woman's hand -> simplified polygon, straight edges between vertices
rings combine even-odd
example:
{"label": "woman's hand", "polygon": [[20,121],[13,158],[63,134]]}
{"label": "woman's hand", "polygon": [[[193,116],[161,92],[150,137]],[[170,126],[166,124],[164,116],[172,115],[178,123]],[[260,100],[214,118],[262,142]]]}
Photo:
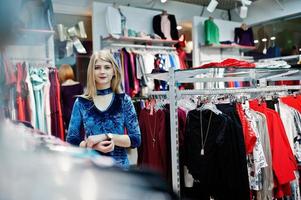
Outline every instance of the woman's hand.
{"label": "woman's hand", "polygon": [[86,148],[87,146],[87,144],[85,140],[81,141],[81,142],[79,146],[83,148]]}
{"label": "woman's hand", "polygon": [[104,140],[106,141],[102,141],[93,146],[93,149],[97,150],[103,153],[107,153],[113,151],[115,146],[114,141],[112,140]]}
{"label": "woman's hand", "polygon": [[97,144],[105,140],[106,140],[106,136],[103,134],[99,135],[92,135],[87,138],[86,142],[87,146],[85,147],[92,148]]}

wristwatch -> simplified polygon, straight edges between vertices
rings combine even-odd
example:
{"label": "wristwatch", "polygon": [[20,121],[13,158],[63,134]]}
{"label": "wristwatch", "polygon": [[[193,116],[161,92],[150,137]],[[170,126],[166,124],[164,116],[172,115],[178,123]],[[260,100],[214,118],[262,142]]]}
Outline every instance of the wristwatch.
{"label": "wristwatch", "polygon": [[105,136],[106,136],[106,140],[112,140],[113,136],[112,133],[106,133]]}

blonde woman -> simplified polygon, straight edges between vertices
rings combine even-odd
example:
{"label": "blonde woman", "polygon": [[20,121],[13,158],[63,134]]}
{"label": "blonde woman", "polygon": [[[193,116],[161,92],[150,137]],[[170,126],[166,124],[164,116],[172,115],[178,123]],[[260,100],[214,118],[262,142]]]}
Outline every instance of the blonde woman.
{"label": "blonde woman", "polygon": [[[111,53],[103,50],[92,55],[88,68],[87,75],[87,88],[85,94],[77,98],[75,103],[73,109],[68,131],[67,141],[72,144],[95,149],[105,155],[112,156],[116,161],[116,163],[125,168],[129,167],[129,162],[127,157],[126,148],[130,147],[134,148],[139,146],[141,142],[141,136],[136,113],[130,97],[122,92],[120,87],[121,81],[121,73]],[[81,124],[84,124],[85,136],[81,136],[80,131]],[[125,129],[126,128],[127,132],[125,135]]]}

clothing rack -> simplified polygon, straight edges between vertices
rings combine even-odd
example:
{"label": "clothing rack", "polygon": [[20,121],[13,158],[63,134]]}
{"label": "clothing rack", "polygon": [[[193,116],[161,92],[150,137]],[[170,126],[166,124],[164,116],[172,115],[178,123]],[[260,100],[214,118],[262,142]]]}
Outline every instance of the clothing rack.
{"label": "clothing rack", "polygon": [[[301,90],[301,85],[296,85],[288,86],[284,85],[280,86],[267,86],[264,84],[260,85],[258,74],[256,72],[262,73],[262,68],[261,70],[251,69],[244,69],[249,71],[246,78],[249,78],[250,82],[252,82],[251,87],[243,88],[235,88],[213,89],[189,90],[179,90],[176,84],[186,82],[195,83],[200,81],[200,78],[193,78],[197,75],[207,73],[211,69],[201,69],[183,70],[183,71],[171,69],[168,73],[158,74],[152,74],[147,77],[162,80],[168,80],[169,84],[169,91],[153,91],[148,93],[148,95],[167,95],[170,102],[170,113],[171,147],[171,155],[172,177],[172,184],[174,191],[180,195],[180,187],[179,146],[178,123],[178,102],[181,98],[182,95],[208,95],[231,94],[245,94],[265,92],[276,92],[292,90]],[[283,69],[283,71],[279,70],[277,71],[282,75],[274,78],[289,80],[296,80],[296,76],[285,76],[296,73],[286,73],[288,69]],[[227,79],[215,78],[209,78],[205,80],[207,81],[216,82],[220,81],[221,82],[234,81],[238,80],[239,77],[228,76]],[[297,76],[297,80],[301,80],[301,76]],[[273,70],[268,70],[267,72],[273,72]]]}

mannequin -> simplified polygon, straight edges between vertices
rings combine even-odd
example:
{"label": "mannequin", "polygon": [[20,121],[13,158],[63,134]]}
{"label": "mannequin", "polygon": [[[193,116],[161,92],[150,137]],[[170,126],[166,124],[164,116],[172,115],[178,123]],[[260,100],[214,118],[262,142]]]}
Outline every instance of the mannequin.
{"label": "mannequin", "polygon": [[242,24],[239,28],[235,28],[235,35],[234,42],[240,45],[251,46],[255,46],[254,41],[252,28],[247,25],[248,24],[243,23]]}
{"label": "mannequin", "polygon": [[154,16],[153,21],[153,29],[155,34],[159,35],[162,39],[177,40],[179,39],[178,32],[177,28],[176,30],[177,25],[176,20],[174,15],[168,14],[166,10],[162,10],[162,13],[158,15]]}

